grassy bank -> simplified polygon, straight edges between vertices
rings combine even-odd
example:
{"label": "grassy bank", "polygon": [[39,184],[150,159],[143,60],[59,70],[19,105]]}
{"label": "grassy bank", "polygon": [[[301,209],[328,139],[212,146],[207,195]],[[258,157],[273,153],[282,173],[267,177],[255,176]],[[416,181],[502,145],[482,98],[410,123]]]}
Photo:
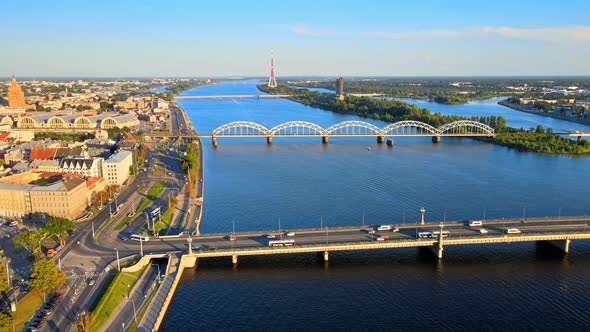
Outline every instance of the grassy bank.
{"label": "grassy bank", "polygon": [[[40,307],[43,302],[43,292],[35,289],[33,289],[20,300],[16,305],[16,312],[11,313],[14,320],[14,326],[17,331],[21,330],[36,311]],[[49,292],[45,295],[49,296]],[[13,331],[10,328],[9,331]]]}
{"label": "grassy bank", "polygon": [[137,213],[142,213],[145,208],[146,208],[156,199],[163,193],[166,187],[165,183],[161,181],[159,181],[154,184],[148,191],[147,195],[139,206],[137,210]]}
{"label": "grassy bank", "polygon": [[93,315],[93,321],[92,325],[96,329],[100,328],[109,318],[109,317],[115,313],[117,306],[125,300],[130,290],[144,271],[145,267],[136,272],[121,272],[116,275],[96,306],[92,311]]}

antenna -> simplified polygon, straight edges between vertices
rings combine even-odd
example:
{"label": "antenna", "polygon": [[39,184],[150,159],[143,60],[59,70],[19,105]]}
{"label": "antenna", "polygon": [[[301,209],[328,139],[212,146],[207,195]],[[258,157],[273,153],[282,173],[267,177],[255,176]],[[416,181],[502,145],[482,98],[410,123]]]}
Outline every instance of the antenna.
{"label": "antenna", "polygon": [[274,60],[274,54],[273,50],[271,50],[270,69],[270,74],[268,83],[268,87],[274,88],[277,87],[276,79],[275,79]]}

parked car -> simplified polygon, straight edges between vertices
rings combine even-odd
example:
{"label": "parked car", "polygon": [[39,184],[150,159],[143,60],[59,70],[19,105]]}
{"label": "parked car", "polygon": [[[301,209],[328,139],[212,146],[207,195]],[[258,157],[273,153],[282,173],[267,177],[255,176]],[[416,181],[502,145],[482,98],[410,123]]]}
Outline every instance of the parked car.
{"label": "parked car", "polygon": [[127,242],[128,240],[128,238],[124,236],[121,236],[120,238],[122,242]]}

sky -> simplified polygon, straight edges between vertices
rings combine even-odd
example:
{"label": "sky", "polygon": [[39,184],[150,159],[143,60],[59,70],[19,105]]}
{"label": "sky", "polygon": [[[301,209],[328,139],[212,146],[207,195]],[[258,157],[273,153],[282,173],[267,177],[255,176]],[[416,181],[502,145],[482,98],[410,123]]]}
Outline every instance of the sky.
{"label": "sky", "polygon": [[14,74],[18,77],[183,77],[268,76],[270,52],[274,52],[277,77],[294,76],[502,76],[590,75],[590,0],[553,1],[505,0],[376,1],[280,0],[269,1],[133,0],[69,1],[19,0],[3,2],[0,35],[0,78]]}

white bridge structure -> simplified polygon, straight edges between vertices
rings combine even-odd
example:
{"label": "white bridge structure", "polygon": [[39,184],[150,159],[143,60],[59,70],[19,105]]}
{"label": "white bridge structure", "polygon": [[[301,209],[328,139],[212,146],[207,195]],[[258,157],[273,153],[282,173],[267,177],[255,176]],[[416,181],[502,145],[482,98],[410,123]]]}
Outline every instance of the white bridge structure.
{"label": "white bridge structure", "polygon": [[[258,123],[246,121],[236,121],[225,124],[213,130],[212,135],[198,135],[202,137],[211,137],[214,145],[217,146],[217,138],[225,137],[244,138],[266,137],[268,145],[272,143],[273,137],[322,137],[323,143],[328,143],[330,137],[376,137],[378,143],[385,143],[385,137],[418,137],[425,136],[432,137],[433,142],[439,142],[441,137],[493,137],[495,133],[494,129],[480,122],[468,120],[459,120],[437,127],[418,121],[408,120],[393,123],[381,128],[365,121],[344,121],[325,128],[313,123],[305,121],[291,121],[279,124],[271,128],[266,127]],[[388,140],[388,145],[393,145],[393,140]]]}

